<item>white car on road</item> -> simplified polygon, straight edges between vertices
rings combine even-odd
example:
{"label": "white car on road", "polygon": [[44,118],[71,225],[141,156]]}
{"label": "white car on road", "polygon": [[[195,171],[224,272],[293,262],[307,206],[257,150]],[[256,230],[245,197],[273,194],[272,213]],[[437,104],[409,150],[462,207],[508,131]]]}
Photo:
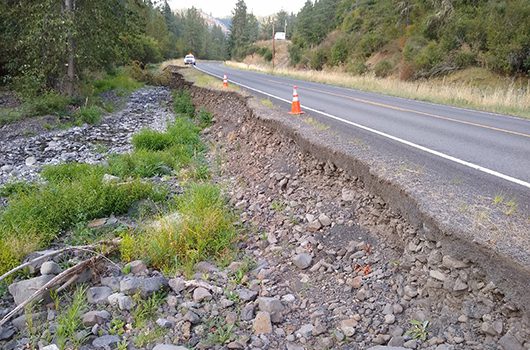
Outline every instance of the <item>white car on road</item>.
{"label": "white car on road", "polygon": [[191,65],[195,65],[196,63],[195,57],[191,54],[189,54],[185,56],[184,60],[184,64],[186,65],[191,64]]}

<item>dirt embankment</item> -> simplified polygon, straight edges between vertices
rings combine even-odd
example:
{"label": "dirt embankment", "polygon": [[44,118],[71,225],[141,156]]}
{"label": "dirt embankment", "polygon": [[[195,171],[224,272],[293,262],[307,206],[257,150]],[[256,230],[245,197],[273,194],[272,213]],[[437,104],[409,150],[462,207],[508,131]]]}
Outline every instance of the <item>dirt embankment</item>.
{"label": "dirt embankment", "polygon": [[[267,186],[269,179],[275,178],[277,172],[286,173],[295,178],[297,184],[304,178],[311,194],[318,193],[318,200],[327,197],[331,205],[347,206],[355,223],[368,230],[378,242],[399,256],[397,260],[401,265],[395,275],[405,279],[403,284],[391,287],[403,292],[412,280],[433,317],[458,317],[459,312],[479,319],[478,328],[486,329],[492,313],[513,320],[528,316],[530,298],[526,292],[528,277],[526,271],[518,269],[488,251],[460,238],[421,209],[410,195],[399,187],[371,172],[369,165],[336,146],[337,140],[332,140],[309,124],[293,118],[287,119],[283,114],[265,107],[258,99],[231,92],[214,91],[193,86],[176,74],[175,85],[190,89],[195,103],[209,109],[221,122],[212,131],[212,138],[225,145],[226,157],[234,160],[230,165],[234,179],[248,180],[248,188],[259,187],[265,191],[251,194],[248,200],[268,195]],[[275,184],[268,186],[274,188],[287,203],[298,188],[279,187]],[[344,204],[344,194],[351,190],[355,194],[353,202]],[[411,302],[411,318],[417,310],[418,303]],[[513,329],[508,322],[504,324],[504,330]],[[477,310],[471,315],[462,310]],[[315,206],[324,205],[317,200]],[[337,237],[344,237],[344,233],[338,233]],[[455,258],[461,262],[453,264]],[[272,202],[274,197],[267,197]],[[338,223],[336,229],[341,230]]]}

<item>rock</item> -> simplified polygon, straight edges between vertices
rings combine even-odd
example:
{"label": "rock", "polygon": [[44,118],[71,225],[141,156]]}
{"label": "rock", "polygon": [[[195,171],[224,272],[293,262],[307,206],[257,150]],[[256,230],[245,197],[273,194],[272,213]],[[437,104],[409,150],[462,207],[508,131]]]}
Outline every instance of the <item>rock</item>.
{"label": "rock", "polygon": [[359,322],[355,319],[351,318],[352,319],[346,319],[341,321],[340,326],[340,330],[348,337],[352,337],[355,333],[355,327],[357,327],[358,323]]}
{"label": "rock", "polygon": [[429,273],[430,277],[431,277],[437,280],[442,281],[442,282],[447,280],[447,275],[444,273],[440,271],[434,270],[430,270]]}
{"label": "rock", "polygon": [[174,324],[174,322],[172,322],[166,319],[162,318],[158,318],[156,321],[156,323],[159,327],[168,329],[173,328]]}
{"label": "rock", "polygon": [[198,262],[195,266],[195,270],[202,273],[212,273],[217,272],[219,271],[217,267],[214,265],[208,262],[204,261],[200,262]]}
{"label": "rock", "polygon": [[11,328],[0,327],[0,341],[4,341],[9,340],[13,337],[15,333],[15,329]]}
{"label": "rock", "polygon": [[106,286],[112,289],[113,292],[116,292],[120,290],[120,279],[116,277],[102,277],[100,283],[102,284],[100,285]]}
{"label": "rock", "polygon": [[296,297],[292,294],[286,294],[282,296],[281,299],[283,302],[290,303],[294,302],[296,299]]}
{"label": "rock", "polygon": [[53,344],[46,346],[40,349],[43,350],[60,350],[58,346],[56,344]]}
{"label": "rock", "polygon": [[263,311],[259,311],[256,316],[256,317],[253,322],[253,330],[255,335],[268,334],[272,333],[271,315],[267,312]]}
{"label": "rock", "polygon": [[114,176],[110,174],[104,174],[103,179],[102,177],[102,182],[105,184],[117,183],[120,182],[120,178],[116,176]]}
{"label": "rock", "polygon": [[468,285],[459,278],[458,278],[453,286],[453,291],[463,291],[468,289]]}
{"label": "rock", "polygon": [[183,346],[179,346],[168,344],[158,344],[152,349],[155,350],[187,350],[189,349]]}
{"label": "rock", "polygon": [[280,300],[270,297],[258,297],[258,303],[260,311],[264,311],[270,314],[271,319],[273,323],[278,323],[282,322],[283,316],[284,307]]}
{"label": "rock", "polygon": [[135,304],[132,298],[128,296],[122,295],[121,294],[118,298],[118,306],[120,310],[131,310],[134,306]]}
{"label": "rock", "polygon": [[342,191],[342,200],[346,202],[350,202],[354,200],[355,198],[354,192],[350,190],[344,189]]}
{"label": "rock", "polygon": [[195,289],[193,293],[193,300],[198,303],[202,302],[203,301],[207,301],[212,299],[212,296],[210,292],[206,289],[202,287],[199,287]]}
{"label": "rock", "polygon": [[147,272],[147,267],[143,261],[139,260],[135,260],[125,265],[125,269],[130,269],[130,272],[135,275],[143,274]]}
{"label": "rock", "polygon": [[319,215],[318,219],[322,225],[322,226],[326,227],[327,226],[331,226],[332,222],[330,218],[326,215],[322,213],[322,214]]}
{"label": "rock", "polygon": [[309,232],[315,232],[319,230],[322,226],[320,222],[321,221],[315,220],[311,221],[307,227],[307,228]]}
{"label": "rock", "polygon": [[308,253],[301,253],[297,255],[293,258],[293,262],[297,267],[301,269],[305,269],[309,267],[311,265],[312,261],[312,256]]}
{"label": "rock", "polygon": [[[23,302],[32,295],[39,289],[55,277],[52,275],[44,275],[41,276],[18,282],[9,285],[8,289],[10,293],[13,297],[17,306]],[[49,294],[45,294],[45,299],[49,299]],[[35,301],[41,300],[43,297],[35,299]]]}
{"label": "rock", "polygon": [[107,218],[98,218],[100,219],[95,219],[89,222],[88,221],[87,227],[90,228],[99,228],[104,226],[107,222]]}
{"label": "rock", "polygon": [[506,334],[500,338],[498,343],[502,348],[504,350],[524,350],[524,348],[516,337],[509,333]]}
{"label": "rock", "polygon": [[384,320],[385,324],[393,324],[395,321],[395,315],[391,314],[387,314],[386,316],[385,314]]}
{"label": "rock", "polygon": [[468,267],[469,266],[465,263],[459,260],[455,259],[450,256],[446,255],[447,256],[443,256],[442,261],[442,266],[443,266],[450,269],[459,269]]}
{"label": "rock", "polygon": [[106,321],[111,317],[110,313],[104,310],[102,311],[90,311],[86,313],[82,316],[82,322],[85,327],[91,327],[95,325],[96,324],[102,324]]}
{"label": "rock", "polygon": [[247,303],[242,309],[240,315],[241,320],[245,321],[249,321],[253,319],[254,316],[255,306],[253,303]]}
{"label": "rock", "polygon": [[181,278],[174,278],[169,280],[169,285],[172,290],[176,293],[178,294],[183,291],[186,287],[185,280]]}
{"label": "rock", "polygon": [[37,161],[36,157],[32,156],[31,156],[27,158],[26,157],[25,162],[26,166],[30,167],[31,166],[35,165],[37,162]]}
{"label": "rock", "polygon": [[411,286],[408,285],[404,287],[404,292],[407,297],[412,298],[416,297],[418,294],[418,293],[417,289]]}
{"label": "rock", "polygon": [[485,334],[493,336],[497,336],[498,334],[494,327],[493,326],[490,322],[483,322],[481,325],[481,331]]}
{"label": "rock", "polygon": [[120,338],[118,336],[114,335],[105,335],[94,339],[92,343],[92,346],[99,349],[100,348],[105,349],[112,348],[110,349],[116,348],[117,344],[120,342]]}
{"label": "rock", "polygon": [[246,302],[255,300],[258,294],[256,291],[251,290],[244,288],[243,288],[237,291],[236,292],[241,300]]}
{"label": "rock", "polygon": [[200,318],[197,314],[190,310],[188,310],[186,314],[185,314],[183,318],[184,320],[189,322],[192,324],[196,324],[200,323]]}
{"label": "rock", "polygon": [[149,296],[151,294],[158,291],[164,287],[168,285],[167,279],[161,276],[149,277],[142,277],[128,276],[121,280],[120,285],[120,290],[121,292],[129,295],[133,295],[139,292],[143,297]]}
{"label": "rock", "polygon": [[13,319],[12,323],[15,328],[20,331],[25,330],[27,326],[27,321],[30,316],[33,324],[38,324],[46,321],[47,317],[47,312],[39,312],[37,313],[33,313],[30,315],[26,315],[24,314],[14,319]]}
{"label": "rock", "polygon": [[306,339],[312,336],[313,326],[312,324],[304,324],[296,331],[296,335],[300,337],[306,338]]}
{"label": "rock", "polygon": [[61,268],[58,264],[53,261],[47,261],[42,264],[40,271],[41,275],[56,275],[62,272]]}
{"label": "rock", "polygon": [[104,286],[100,287],[92,287],[87,290],[86,295],[88,303],[93,304],[104,304],[108,303],[108,298],[112,293],[112,292],[111,288]]}
{"label": "rock", "polygon": [[303,346],[299,345],[294,343],[288,342],[286,348],[287,346],[287,350],[305,350]]}
{"label": "rock", "polygon": [[361,276],[357,276],[352,279],[350,279],[347,281],[348,285],[349,285],[353,288],[358,289],[362,286],[363,277]]}
{"label": "rock", "polygon": [[385,346],[380,345],[372,347],[371,347],[366,350],[410,350],[406,348],[405,347],[397,346]]}

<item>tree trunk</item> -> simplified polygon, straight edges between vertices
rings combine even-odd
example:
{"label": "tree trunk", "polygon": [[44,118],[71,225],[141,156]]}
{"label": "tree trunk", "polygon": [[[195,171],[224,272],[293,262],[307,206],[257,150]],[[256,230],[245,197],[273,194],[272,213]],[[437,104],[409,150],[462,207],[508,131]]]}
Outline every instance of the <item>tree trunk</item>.
{"label": "tree trunk", "polygon": [[[73,32],[72,27],[70,27],[68,31],[67,42],[68,48],[67,69],[66,92],[68,96],[72,96],[74,94],[75,78],[75,45],[72,32]],[[65,12],[68,17],[72,20],[71,26],[73,27],[74,19],[74,0],[65,0]]]}

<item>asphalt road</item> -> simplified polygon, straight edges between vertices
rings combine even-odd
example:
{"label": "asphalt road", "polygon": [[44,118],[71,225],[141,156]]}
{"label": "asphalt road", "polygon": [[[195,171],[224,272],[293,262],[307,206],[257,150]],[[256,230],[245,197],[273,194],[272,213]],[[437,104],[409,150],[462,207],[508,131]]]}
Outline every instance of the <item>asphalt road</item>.
{"label": "asphalt road", "polygon": [[441,163],[459,167],[467,173],[475,173],[493,184],[497,183],[500,188],[510,188],[528,194],[530,190],[530,120],[437,104],[428,103],[317,83],[229,68],[220,63],[198,62],[197,69],[220,78],[226,73],[231,84],[236,84],[256,94],[269,97],[273,103],[279,104],[287,110],[292,97],[292,87],[297,84],[302,108],[311,114],[331,121],[333,126],[344,132],[359,130],[372,134],[374,138],[393,143],[397,153],[408,152],[415,152],[420,156],[439,159]]}

